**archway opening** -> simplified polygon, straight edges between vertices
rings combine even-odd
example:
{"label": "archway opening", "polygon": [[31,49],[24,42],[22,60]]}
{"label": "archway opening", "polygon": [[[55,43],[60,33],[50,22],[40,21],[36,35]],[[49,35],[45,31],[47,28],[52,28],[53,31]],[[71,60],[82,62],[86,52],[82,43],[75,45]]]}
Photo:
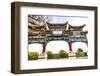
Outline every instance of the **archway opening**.
{"label": "archway opening", "polygon": [[56,54],[57,53],[58,54],[60,50],[66,50],[64,51],[69,52],[69,47],[67,42],[65,41],[51,41],[47,43],[46,47],[46,51],[52,51],[52,53]]}
{"label": "archway opening", "polygon": [[72,43],[72,51],[75,52],[76,52],[78,48],[80,48],[85,52],[89,51],[88,50],[88,48],[86,44],[87,43],[79,42],[76,42]]}
{"label": "archway opening", "polygon": [[28,47],[28,51],[31,52],[38,52],[40,55],[42,52],[42,47],[43,49],[42,44],[36,43],[33,44],[29,44]]}

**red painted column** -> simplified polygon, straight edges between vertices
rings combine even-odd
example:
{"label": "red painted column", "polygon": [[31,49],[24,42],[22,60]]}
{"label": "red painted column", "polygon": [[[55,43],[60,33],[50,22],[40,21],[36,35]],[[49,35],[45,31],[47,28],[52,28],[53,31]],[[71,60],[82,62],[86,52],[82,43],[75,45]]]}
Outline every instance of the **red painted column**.
{"label": "red painted column", "polygon": [[68,42],[69,48],[69,52],[73,51],[72,50],[72,42]]}
{"label": "red painted column", "polygon": [[46,49],[46,44],[44,42],[43,46],[42,53],[45,53]]}

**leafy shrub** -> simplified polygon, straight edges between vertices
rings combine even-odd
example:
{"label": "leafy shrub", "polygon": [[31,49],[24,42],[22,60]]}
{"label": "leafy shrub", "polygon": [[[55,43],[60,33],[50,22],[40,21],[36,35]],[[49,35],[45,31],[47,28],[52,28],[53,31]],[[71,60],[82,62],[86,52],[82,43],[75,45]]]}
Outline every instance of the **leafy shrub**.
{"label": "leafy shrub", "polygon": [[88,53],[84,52],[83,51],[80,47],[75,54],[76,54],[76,57],[83,57],[88,55],[86,54]]}
{"label": "leafy shrub", "polygon": [[60,50],[59,55],[61,58],[68,58],[68,53],[66,51],[62,50]]}
{"label": "leafy shrub", "polygon": [[82,52],[84,51],[80,48],[78,48],[77,52]]}
{"label": "leafy shrub", "polygon": [[28,57],[30,60],[34,60],[32,59],[37,60],[38,59],[39,53],[37,52],[28,52]]}
{"label": "leafy shrub", "polygon": [[81,57],[85,56],[85,53],[83,52],[76,52],[76,57]]}
{"label": "leafy shrub", "polygon": [[84,52],[85,56],[88,56],[87,52]]}
{"label": "leafy shrub", "polygon": [[53,53],[51,51],[47,51],[47,57],[48,59],[52,59],[53,57]]}

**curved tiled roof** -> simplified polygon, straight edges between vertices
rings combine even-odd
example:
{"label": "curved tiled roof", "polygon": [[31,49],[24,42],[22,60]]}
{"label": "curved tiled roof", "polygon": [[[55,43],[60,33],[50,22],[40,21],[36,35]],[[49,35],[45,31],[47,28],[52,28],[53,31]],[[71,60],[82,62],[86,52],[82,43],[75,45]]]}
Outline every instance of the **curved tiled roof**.
{"label": "curved tiled roof", "polygon": [[69,30],[71,28],[75,29],[73,28],[80,28],[81,29],[87,25],[85,24],[84,24],[80,26],[74,26],[69,24]]}
{"label": "curved tiled roof", "polygon": [[66,26],[64,25],[68,24],[68,22],[62,23],[53,23],[47,22],[48,25],[57,26]]}

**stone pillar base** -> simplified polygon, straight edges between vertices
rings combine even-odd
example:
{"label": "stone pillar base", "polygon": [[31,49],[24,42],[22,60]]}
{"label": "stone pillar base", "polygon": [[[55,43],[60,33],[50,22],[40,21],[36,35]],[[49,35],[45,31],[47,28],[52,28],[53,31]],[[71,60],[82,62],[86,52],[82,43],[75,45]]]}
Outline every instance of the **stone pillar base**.
{"label": "stone pillar base", "polygon": [[75,52],[71,51],[69,52],[69,56],[75,56]]}

